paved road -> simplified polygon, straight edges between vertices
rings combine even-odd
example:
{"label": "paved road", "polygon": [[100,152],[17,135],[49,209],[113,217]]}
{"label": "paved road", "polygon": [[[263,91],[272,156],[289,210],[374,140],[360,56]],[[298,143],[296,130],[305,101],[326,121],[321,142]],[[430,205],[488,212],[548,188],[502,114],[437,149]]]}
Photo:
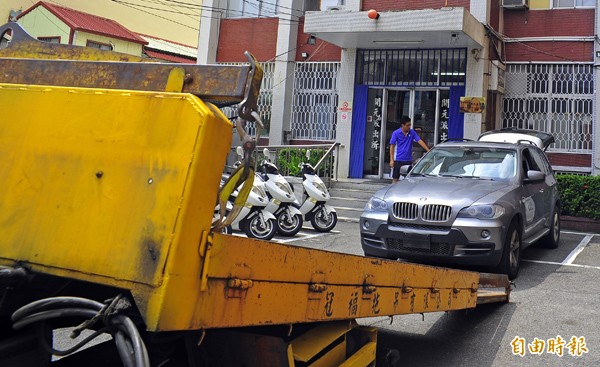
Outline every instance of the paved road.
{"label": "paved road", "polygon": [[[525,251],[521,272],[516,280],[510,303],[506,304],[481,306],[471,311],[461,311],[421,315],[396,316],[391,324],[389,318],[360,319],[361,324],[379,327],[379,346],[381,350],[394,349],[398,351],[401,358],[400,366],[491,366],[495,367],[516,366],[600,366],[600,236],[596,236],[563,231],[560,248],[553,250],[533,247]],[[304,229],[296,239],[275,239],[294,245],[362,255],[359,243],[358,224],[340,222],[332,235],[323,235]],[[527,351],[524,357],[513,355],[511,343],[516,336],[525,339],[526,345],[538,338],[546,341],[559,335],[565,340],[564,353],[562,357],[545,352],[537,356]],[[567,346],[572,336],[584,337],[588,351],[580,357],[574,357],[569,354]]]}

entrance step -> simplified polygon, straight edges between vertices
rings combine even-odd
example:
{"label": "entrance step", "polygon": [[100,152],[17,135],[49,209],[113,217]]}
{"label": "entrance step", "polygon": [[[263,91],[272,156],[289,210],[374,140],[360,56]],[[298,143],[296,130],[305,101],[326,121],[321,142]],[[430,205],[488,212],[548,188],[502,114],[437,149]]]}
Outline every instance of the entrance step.
{"label": "entrance step", "polygon": [[392,182],[389,180],[365,180],[342,180],[332,182],[330,190],[331,199],[329,203],[336,208],[338,216],[338,220],[358,223],[365,206],[374,193],[379,190],[387,186]]}

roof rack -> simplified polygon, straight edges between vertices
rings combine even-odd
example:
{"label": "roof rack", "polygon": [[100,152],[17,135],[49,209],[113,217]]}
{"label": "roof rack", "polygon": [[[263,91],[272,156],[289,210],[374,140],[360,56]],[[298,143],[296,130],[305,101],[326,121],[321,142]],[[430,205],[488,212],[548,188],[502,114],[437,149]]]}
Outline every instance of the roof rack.
{"label": "roof rack", "polygon": [[528,143],[526,144],[532,145],[537,147],[537,144],[536,144],[532,141],[524,139],[521,139],[516,142],[516,144]]}

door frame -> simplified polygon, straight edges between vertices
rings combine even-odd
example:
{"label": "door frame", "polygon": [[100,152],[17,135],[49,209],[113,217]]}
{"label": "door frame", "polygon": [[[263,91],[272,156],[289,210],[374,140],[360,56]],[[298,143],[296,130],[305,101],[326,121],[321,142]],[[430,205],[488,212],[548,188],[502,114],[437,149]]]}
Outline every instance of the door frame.
{"label": "door frame", "polygon": [[[434,122],[434,133],[433,144],[434,146],[438,144],[439,133],[441,90],[450,90],[450,87],[438,87],[434,86],[420,87],[399,87],[391,86],[389,87],[368,87],[371,89],[382,89],[382,127],[380,131],[380,140],[383,144],[387,134],[388,104],[389,91],[400,91],[409,92],[409,116],[414,122],[416,91],[436,91],[436,104]],[[379,179],[384,178],[385,154],[390,154],[382,148],[379,153],[379,175],[363,175],[364,178]]]}

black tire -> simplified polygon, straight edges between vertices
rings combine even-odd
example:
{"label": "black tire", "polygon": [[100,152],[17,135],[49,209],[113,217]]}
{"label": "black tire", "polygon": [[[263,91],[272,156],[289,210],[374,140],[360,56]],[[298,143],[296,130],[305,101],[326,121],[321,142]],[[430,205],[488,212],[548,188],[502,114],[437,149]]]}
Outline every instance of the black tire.
{"label": "black tire", "polygon": [[508,228],[503,244],[502,257],[497,269],[499,273],[508,275],[509,279],[515,279],[518,275],[521,259],[521,250],[522,248],[520,228],[514,220]]}
{"label": "black tire", "polygon": [[264,222],[265,225],[263,227],[263,220],[261,220],[262,214],[259,213],[250,219],[244,221],[240,223],[242,229],[249,238],[253,238],[263,240],[271,240],[275,236],[276,232],[276,225],[275,220],[271,219],[269,220],[265,219]]}
{"label": "black tire", "polygon": [[322,232],[322,233],[331,231],[335,227],[337,223],[337,213],[333,212],[329,213],[329,217],[327,218],[326,208],[322,205],[314,214],[311,218],[311,224],[314,229],[318,232]]}
{"label": "black tire", "polygon": [[551,222],[550,231],[541,241],[542,245],[547,248],[554,249],[558,248],[560,240],[560,214],[559,216],[560,211],[558,206],[556,206],[553,214]]}
{"label": "black tire", "polygon": [[302,214],[293,215],[291,219],[287,214],[290,212],[285,208],[276,213],[276,225],[277,231],[281,236],[290,237],[294,236],[302,229],[303,221]]}

